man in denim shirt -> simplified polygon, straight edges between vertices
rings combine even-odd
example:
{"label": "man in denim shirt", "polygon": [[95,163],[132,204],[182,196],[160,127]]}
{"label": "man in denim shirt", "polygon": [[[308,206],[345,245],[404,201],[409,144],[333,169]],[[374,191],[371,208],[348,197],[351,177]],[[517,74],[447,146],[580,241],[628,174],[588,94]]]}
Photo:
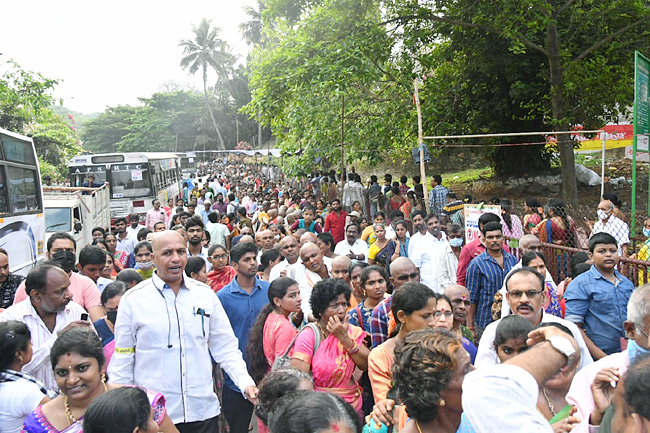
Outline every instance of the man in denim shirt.
{"label": "man in denim shirt", "polygon": [[[254,244],[246,242],[240,242],[230,250],[231,264],[237,272],[237,276],[227,285],[217,293],[219,299],[227,315],[235,335],[239,342],[239,349],[246,360],[247,345],[250,331],[259,313],[268,302],[268,293],[269,283],[257,278],[257,249]],[[247,433],[254,407],[243,395],[230,377],[226,373],[223,391],[223,411],[230,427],[230,433]]]}
{"label": "man in denim shirt", "polygon": [[634,284],[616,270],[619,260],[618,246],[615,238],[606,233],[596,233],[589,241],[590,257],[594,262],[590,270],[582,274],[572,281],[564,296],[566,303],[566,319],[576,324],[583,332],[585,341],[593,358],[597,360],[607,355],[621,351],[621,339],[627,336],[623,325],[627,318],[627,304],[634,288]]}

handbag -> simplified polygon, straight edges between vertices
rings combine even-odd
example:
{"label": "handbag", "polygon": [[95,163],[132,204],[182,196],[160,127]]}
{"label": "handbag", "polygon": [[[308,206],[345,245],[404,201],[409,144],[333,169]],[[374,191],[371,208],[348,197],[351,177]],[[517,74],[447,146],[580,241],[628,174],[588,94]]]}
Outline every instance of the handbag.
{"label": "handbag", "polygon": [[291,358],[289,354],[294,345],[296,340],[302,331],[306,328],[311,328],[315,336],[314,347],[312,356],[315,354],[320,344],[320,340],[321,336],[320,332],[313,323],[309,323],[299,332],[296,335],[290,344],[285,351],[281,356],[276,357],[270,370],[273,371],[284,368],[289,368],[290,366]]}

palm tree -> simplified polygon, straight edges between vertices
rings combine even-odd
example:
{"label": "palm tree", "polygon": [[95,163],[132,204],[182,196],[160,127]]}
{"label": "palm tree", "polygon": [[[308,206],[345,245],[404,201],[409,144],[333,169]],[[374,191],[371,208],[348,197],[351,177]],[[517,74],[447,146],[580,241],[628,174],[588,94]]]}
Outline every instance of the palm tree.
{"label": "palm tree", "polygon": [[231,69],[235,61],[235,56],[231,54],[227,43],[218,37],[221,29],[217,27],[211,28],[211,21],[204,18],[198,27],[193,26],[193,31],[195,34],[194,40],[182,40],[179,45],[183,48],[183,57],[180,64],[184,69],[189,68],[189,73],[193,75],[200,70],[202,73],[204,92],[208,108],[214,127],[219,139],[221,149],[225,151],[225,144],[222,135],[215,119],[207,89],[207,74],[209,68],[216,72],[219,80],[228,80]]}
{"label": "palm tree", "polygon": [[258,45],[262,39],[262,30],[263,26],[262,17],[262,13],[266,7],[260,0],[258,0],[258,10],[256,10],[250,6],[242,6],[243,9],[250,19],[249,20],[239,24],[240,30],[244,39],[248,45]]}

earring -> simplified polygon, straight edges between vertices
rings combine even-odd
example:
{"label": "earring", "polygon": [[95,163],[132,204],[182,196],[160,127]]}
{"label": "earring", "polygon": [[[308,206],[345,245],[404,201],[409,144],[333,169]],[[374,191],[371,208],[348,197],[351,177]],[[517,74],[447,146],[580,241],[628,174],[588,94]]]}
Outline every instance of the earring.
{"label": "earring", "polygon": [[105,372],[102,372],[102,376],[101,379],[102,383],[104,383],[105,385],[106,381],[106,377]]}
{"label": "earring", "polygon": [[22,364],[23,361],[23,356],[21,355],[19,355],[19,359]]}
{"label": "earring", "polygon": [[442,407],[446,406],[446,400],[445,402],[444,398],[441,398],[439,402],[438,401],[438,405]]}

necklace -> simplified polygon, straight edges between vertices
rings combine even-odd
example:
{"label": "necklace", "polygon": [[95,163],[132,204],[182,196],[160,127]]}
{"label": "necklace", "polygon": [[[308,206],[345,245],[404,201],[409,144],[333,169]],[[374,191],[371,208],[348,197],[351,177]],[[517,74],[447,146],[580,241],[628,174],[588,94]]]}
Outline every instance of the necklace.
{"label": "necklace", "polygon": [[543,395],[545,399],[549,410],[554,417],[556,414],[554,410],[554,407],[547,394],[544,388],[542,388]]}
{"label": "necklace", "polygon": [[418,430],[419,433],[422,433],[422,431],[420,427],[419,423],[416,419],[416,426]]}
{"label": "necklace", "polygon": [[323,337],[323,339],[328,338],[326,337],[330,334],[326,334],[326,333],[322,328],[320,324],[320,322],[316,322],[319,329]]}
{"label": "necklace", "polygon": [[[68,422],[68,426],[72,425],[74,423],[78,423],[81,421],[77,419],[72,415],[68,400],[68,398],[66,395],[64,402],[65,411],[67,420]],[[102,382],[104,389],[105,392],[108,392],[107,387],[105,382]]]}

